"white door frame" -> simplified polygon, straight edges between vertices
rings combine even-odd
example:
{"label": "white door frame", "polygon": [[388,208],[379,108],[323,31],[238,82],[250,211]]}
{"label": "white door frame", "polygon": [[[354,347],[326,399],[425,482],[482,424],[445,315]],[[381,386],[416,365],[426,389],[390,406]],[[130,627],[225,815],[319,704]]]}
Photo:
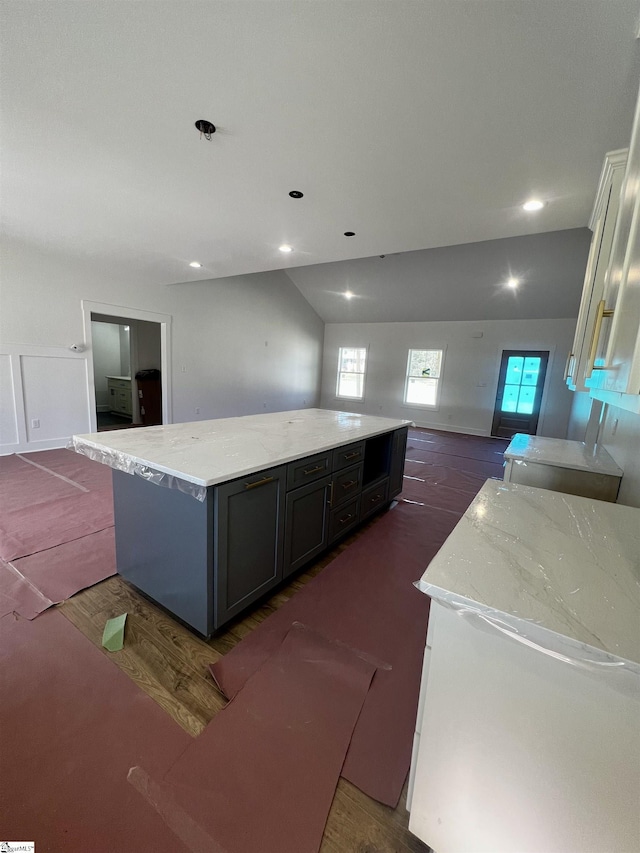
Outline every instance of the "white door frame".
{"label": "white door frame", "polygon": [[162,314],[118,305],[81,300],[83,316],[84,341],[87,351],[87,395],[89,410],[89,417],[92,433],[97,431],[96,401],[93,359],[92,332],[92,314],[100,314],[128,320],[138,320],[159,323],[161,336],[161,377],[162,399],[162,418],[163,424],[172,423],[171,355],[171,315]]}

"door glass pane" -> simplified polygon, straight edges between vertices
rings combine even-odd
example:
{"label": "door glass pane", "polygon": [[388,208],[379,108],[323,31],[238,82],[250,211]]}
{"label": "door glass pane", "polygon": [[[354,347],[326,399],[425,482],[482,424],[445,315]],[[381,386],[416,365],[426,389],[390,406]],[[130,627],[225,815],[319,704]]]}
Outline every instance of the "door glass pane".
{"label": "door glass pane", "polygon": [[523,357],[509,356],[505,382],[510,385],[519,385],[521,382],[524,361]]}
{"label": "door glass pane", "polygon": [[516,412],[518,397],[520,389],[518,385],[505,385],[501,409],[501,410],[507,412]]}
{"label": "door glass pane", "polygon": [[521,385],[536,385],[538,380],[540,365],[540,358],[525,358],[524,363],[522,380]]}
{"label": "door glass pane", "polygon": [[535,394],[536,390],[535,386],[523,386],[520,390],[517,412],[521,414],[532,414],[533,410]]}

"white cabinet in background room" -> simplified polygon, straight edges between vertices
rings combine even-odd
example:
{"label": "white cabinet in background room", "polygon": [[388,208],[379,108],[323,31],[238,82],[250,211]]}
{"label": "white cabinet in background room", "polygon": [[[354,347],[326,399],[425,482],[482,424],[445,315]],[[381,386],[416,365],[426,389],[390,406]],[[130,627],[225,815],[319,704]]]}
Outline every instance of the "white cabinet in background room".
{"label": "white cabinet in background room", "polygon": [[110,411],[122,415],[132,417],[132,396],[131,379],[127,377],[107,376],[108,396]]}
{"label": "white cabinet in background room", "polygon": [[594,338],[600,304],[604,297],[605,279],[612,247],[627,156],[627,149],[609,152],[605,158],[589,226],[593,233],[586,271],[574,342],[567,361],[566,379],[568,387],[576,392],[588,390],[585,381],[591,373],[595,342]]}

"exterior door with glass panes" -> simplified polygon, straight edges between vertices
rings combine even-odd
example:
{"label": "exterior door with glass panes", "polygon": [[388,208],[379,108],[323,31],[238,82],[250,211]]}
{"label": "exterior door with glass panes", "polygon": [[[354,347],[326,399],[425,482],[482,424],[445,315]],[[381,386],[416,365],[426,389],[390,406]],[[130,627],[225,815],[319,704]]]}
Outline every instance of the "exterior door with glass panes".
{"label": "exterior door with glass panes", "polygon": [[547,367],[549,351],[503,351],[491,434],[495,436],[510,438],[517,433],[536,434]]}

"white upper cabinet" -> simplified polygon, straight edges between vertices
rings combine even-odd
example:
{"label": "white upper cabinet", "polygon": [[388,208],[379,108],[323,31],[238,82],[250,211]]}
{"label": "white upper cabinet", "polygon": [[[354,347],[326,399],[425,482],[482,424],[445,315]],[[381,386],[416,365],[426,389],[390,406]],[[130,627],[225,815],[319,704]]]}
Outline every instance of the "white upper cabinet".
{"label": "white upper cabinet", "polygon": [[587,381],[592,369],[597,341],[595,337],[596,326],[605,290],[605,280],[613,243],[624,173],[627,160],[627,149],[610,152],[606,155],[599,183],[593,210],[589,225],[593,233],[573,346],[567,360],[566,381],[570,389],[576,391],[588,390]]}
{"label": "white upper cabinet", "polygon": [[[600,396],[597,392],[602,391],[630,395],[640,395],[640,98],[635,117],[627,165],[625,173],[619,209],[605,284],[605,305],[599,310],[611,319],[602,321],[598,336],[596,364],[591,383],[592,396]],[[620,401],[624,408],[628,408],[624,401]]]}

